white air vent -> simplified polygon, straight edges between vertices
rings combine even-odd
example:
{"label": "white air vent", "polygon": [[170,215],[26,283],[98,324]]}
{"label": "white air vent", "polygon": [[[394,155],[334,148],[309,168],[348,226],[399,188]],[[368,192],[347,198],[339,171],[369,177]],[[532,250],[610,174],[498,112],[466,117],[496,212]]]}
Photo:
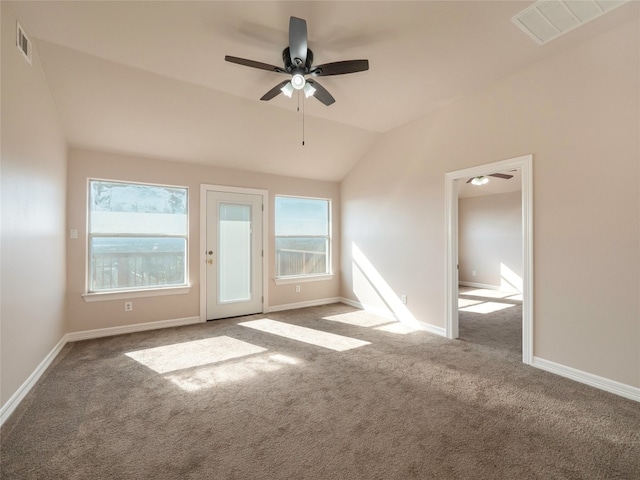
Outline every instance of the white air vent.
{"label": "white air vent", "polygon": [[631,0],[540,0],[513,17],[512,21],[537,43],[541,45],[548,42],[569,31],[608,12]]}
{"label": "white air vent", "polygon": [[21,52],[29,64],[32,64],[32,44],[21,25],[17,22],[17,30],[16,43],[17,47]]}

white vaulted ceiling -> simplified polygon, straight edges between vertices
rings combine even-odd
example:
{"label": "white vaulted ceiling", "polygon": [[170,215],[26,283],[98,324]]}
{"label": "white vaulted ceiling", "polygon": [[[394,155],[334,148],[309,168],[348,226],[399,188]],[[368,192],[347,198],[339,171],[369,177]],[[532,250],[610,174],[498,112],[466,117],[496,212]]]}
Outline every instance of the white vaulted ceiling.
{"label": "white vaulted ceiling", "polygon": [[[536,45],[510,19],[532,3],[520,1],[304,2],[241,1],[221,2],[114,2],[91,1],[77,2],[12,2],[39,56],[68,141],[75,146],[300,177],[334,180],[342,179],[382,133],[476,91],[498,79],[638,16],[638,2],[631,2],[543,46]],[[307,20],[309,40],[317,64],[352,59],[368,58],[370,71],[317,79],[337,100],[330,108],[311,98],[304,103],[306,146],[302,146],[302,119],[295,100],[280,95],[267,103],[258,99],[286,76],[224,62],[226,54],[282,66],[282,50],[288,45],[288,24],[290,15]]]}

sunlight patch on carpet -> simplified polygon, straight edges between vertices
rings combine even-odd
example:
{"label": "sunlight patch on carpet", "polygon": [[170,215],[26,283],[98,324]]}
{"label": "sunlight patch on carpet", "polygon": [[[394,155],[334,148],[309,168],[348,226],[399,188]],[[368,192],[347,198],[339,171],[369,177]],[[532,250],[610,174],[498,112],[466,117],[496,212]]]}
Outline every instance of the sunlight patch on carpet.
{"label": "sunlight patch on carpet", "polygon": [[161,374],[220,362],[266,351],[267,349],[226,336],[210,338],[152,348],[126,353],[127,356]]}
{"label": "sunlight patch on carpet", "polygon": [[289,366],[300,364],[300,359],[277,353],[252,356],[221,364],[208,365],[194,369],[167,374],[163,377],[168,380],[186,392],[196,392],[214,387],[248,380],[262,374],[275,372]]}
{"label": "sunlight patch on carpet", "polygon": [[399,334],[403,335],[423,330],[421,328],[414,326],[404,324],[399,322],[393,323],[377,327],[374,329],[390,333]]}
{"label": "sunlight patch on carpet", "polygon": [[327,320],[356,326],[369,328],[370,327],[374,327],[386,324],[390,322],[390,320],[379,317],[359,311],[323,317],[323,320]]}
{"label": "sunlight patch on carpet", "polygon": [[344,351],[370,344],[370,342],[355,339],[313,329],[267,319],[261,319],[240,323],[239,325],[294,340],[318,346],[336,351]]}
{"label": "sunlight patch on carpet", "polygon": [[473,305],[459,309],[461,311],[474,313],[485,314],[496,312],[508,308],[514,307],[516,305],[511,304],[492,302],[486,302],[475,305]]}
{"label": "sunlight patch on carpet", "polygon": [[472,305],[476,305],[482,303],[482,301],[480,300],[474,300],[462,298],[458,298],[458,308],[462,308],[467,307]]}

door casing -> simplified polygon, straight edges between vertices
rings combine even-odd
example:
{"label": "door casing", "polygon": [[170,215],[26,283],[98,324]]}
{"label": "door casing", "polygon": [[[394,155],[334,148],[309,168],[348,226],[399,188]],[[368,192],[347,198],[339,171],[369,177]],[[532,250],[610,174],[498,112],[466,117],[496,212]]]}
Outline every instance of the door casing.
{"label": "door casing", "polygon": [[472,177],[513,169],[521,170],[522,194],[522,233],[523,243],[522,248],[523,270],[523,308],[522,359],[523,363],[531,365],[533,361],[533,230],[533,203],[532,164],[533,156],[530,154],[510,159],[451,172],[445,174],[445,206],[447,255],[446,256],[446,303],[445,307],[446,317],[446,337],[451,339],[458,338],[458,193],[457,182]]}
{"label": "door casing", "polygon": [[207,322],[207,286],[206,263],[207,259],[206,252],[207,218],[207,192],[213,192],[234,193],[256,195],[262,196],[263,211],[262,212],[262,241],[264,254],[262,256],[262,273],[263,277],[262,281],[263,313],[266,311],[268,303],[268,291],[267,287],[268,275],[268,254],[269,250],[268,239],[268,190],[260,189],[205,184],[201,184],[200,195],[200,249],[199,262],[200,282],[200,321]]}

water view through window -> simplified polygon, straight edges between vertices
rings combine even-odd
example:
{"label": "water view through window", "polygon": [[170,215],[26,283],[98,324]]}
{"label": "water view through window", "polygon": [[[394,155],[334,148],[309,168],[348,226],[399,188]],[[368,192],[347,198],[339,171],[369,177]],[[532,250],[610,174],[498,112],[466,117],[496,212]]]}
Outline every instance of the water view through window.
{"label": "water view through window", "polygon": [[187,189],[183,188],[98,181],[90,181],[89,262],[89,291],[102,291],[186,285],[187,215]]}

